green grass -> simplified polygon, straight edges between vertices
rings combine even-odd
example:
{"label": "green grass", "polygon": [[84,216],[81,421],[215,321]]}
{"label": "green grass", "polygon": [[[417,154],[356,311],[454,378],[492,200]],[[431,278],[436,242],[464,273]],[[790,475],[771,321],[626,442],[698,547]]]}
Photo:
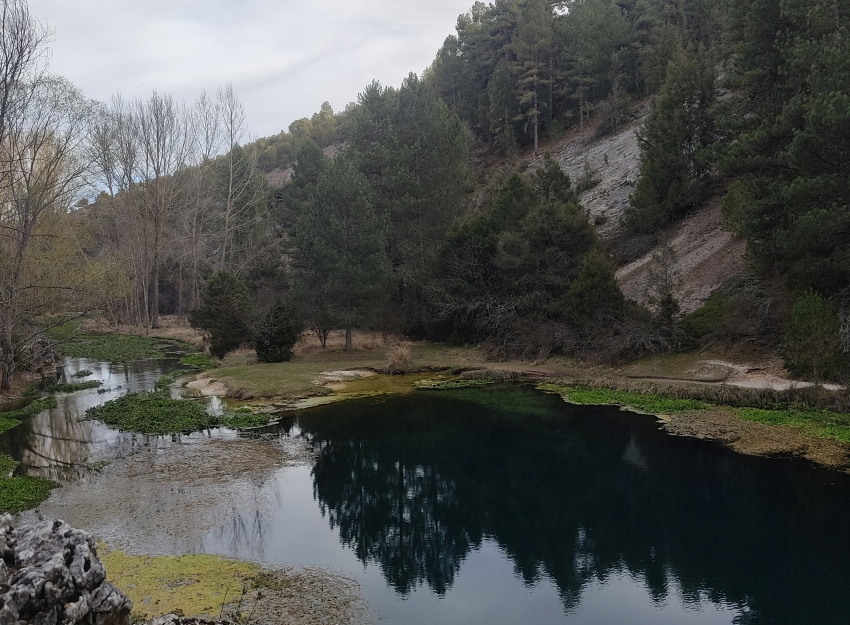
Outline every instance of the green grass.
{"label": "green grass", "polygon": [[13,514],[36,507],[48,497],[52,489],[59,486],[54,482],[43,478],[26,476],[8,477],[19,463],[7,455],[0,455],[0,512],[8,512]]}
{"label": "green grass", "polygon": [[132,335],[121,335],[102,333],[95,333],[75,334],[68,338],[58,338],[52,330],[48,333],[59,342],[56,348],[63,356],[77,358],[86,358],[116,363],[151,358],[163,357],[162,339],[152,337]]}
{"label": "green grass", "polygon": [[803,429],[809,434],[823,438],[830,438],[850,443],[850,414],[833,412],[825,410],[786,408],[771,410],[755,408],[735,408],[737,415],[745,420],[774,425],[783,425]]}
{"label": "green grass", "polygon": [[698,400],[673,398],[658,394],[644,394],[633,392],[602,388],[570,387],[549,384],[540,386],[541,390],[560,392],[570,403],[590,405],[615,405],[628,406],[644,412],[659,415],[695,410],[705,410],[711,408],[711,404]]}
{"label": "green grass", "polygon": [[92,388],[96,388],[102,385],[102,381],[87,381],[89,382],[75,383],[65,383],[50,385],[44,388],[44,391],[48,393],[69,393]]}
{"label": "green grass", "polygon": [[182,358],[180,362],[185,365],[190,366],[203,371],[215,368],[217,365],[217,361],[211,357],[203,354],[192,354]]}
{"label": "green grass", "polygon": [[93,371],[87,369],[83,369],[73,374],[72,377],[80,378],[87,377],[93,374]]}

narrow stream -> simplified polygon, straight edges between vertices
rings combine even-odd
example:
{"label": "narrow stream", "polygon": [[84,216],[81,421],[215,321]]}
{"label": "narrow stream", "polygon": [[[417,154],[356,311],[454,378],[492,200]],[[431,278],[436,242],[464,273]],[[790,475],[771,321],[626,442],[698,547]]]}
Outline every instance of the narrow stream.
{"label": "narrow stream", "polygon": [[[220,429],[187,437],[148,437],[119,433],[94,423],[77,420],[87,407],[129,391],[150,388],[161,374],[179,367],[176,358],[112,366],[80,360],[67,361],[67,374],[88,367],[110,392],[86,391],[59,397],[59,406],[0,436],[0,450],[24,462],[21,470],[65,481],[39,511],[61,517],[131,551],[155,553],[212,553],[278,565],[321,565],[355,575],[375,616],[383,623],[550,623],[591,624],[850,623],[850,478],[795,460],[745,457],[708,442],[673,437],[660,432],[654,419],[613,409],[567,405],[558,397],[522,387],[494,387],[449,391],[417,391],[408,395],[355,400],[297,412],[259,439]],[[112,461],[102,472],[85,468],[101,460]]]}

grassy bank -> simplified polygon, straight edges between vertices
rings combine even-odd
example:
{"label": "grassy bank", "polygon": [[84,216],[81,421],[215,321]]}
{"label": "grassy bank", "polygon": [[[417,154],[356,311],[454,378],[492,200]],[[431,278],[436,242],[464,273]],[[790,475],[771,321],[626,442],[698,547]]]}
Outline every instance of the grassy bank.
{"label": "grassy bank", "polygon": [[779,391],[768,389],[751,389],[723,386],[689,385],[668,385],[609,379],[603,381],[584,379],[538,385],[543,390],[560,393],[570,403],[595,405],[619,405],[656,415],[671,415],[692,411],[726,407],[731,409],[735,416],[744,420],[774,426],[785,426],[801,430],[811,436],[850,443],[850,412],[846,411],[849,394],[823,390],[816,387]]}

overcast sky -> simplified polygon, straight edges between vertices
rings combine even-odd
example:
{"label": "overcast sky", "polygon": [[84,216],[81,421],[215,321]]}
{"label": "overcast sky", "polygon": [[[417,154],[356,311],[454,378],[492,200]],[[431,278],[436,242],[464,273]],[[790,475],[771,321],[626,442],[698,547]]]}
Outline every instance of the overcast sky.
{"label": "overcast sky", "polygon": [[48,23],[55,33],[49,70],[67,77],[92,98],[105,101],[116,91],[128,98],[149,95],[154,87],[189,103],[205,88],[210,92],[231,80],[246,109],[252,136],[275,135],[296,119],[311,115],[327,100],[339,112],[373,79],[396,87],[411,70],[419,74],[430,64],[446,36],[453,33],[458,14],[468,11],[474,0],[164,0],[28,0],[32,15]]}

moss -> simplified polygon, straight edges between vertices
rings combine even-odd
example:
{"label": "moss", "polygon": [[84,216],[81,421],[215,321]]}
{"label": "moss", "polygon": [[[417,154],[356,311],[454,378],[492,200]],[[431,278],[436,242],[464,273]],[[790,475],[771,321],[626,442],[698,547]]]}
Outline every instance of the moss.
{"label": "moss", "polygon": [[100,557],[106,568],[108,580],[128,595],[133,601],[135,616],[145,619],[179,610],[187,617],[203,615],[218,617],[223,604],[239,600],[243,587],[250,585],[251,579],[260,573],[260,567],[254,564],[230,560],[210,555],[194,555],[174,557],[166,556],[151,557],[129,555],[121,551],[106,551],[101,548]]}

